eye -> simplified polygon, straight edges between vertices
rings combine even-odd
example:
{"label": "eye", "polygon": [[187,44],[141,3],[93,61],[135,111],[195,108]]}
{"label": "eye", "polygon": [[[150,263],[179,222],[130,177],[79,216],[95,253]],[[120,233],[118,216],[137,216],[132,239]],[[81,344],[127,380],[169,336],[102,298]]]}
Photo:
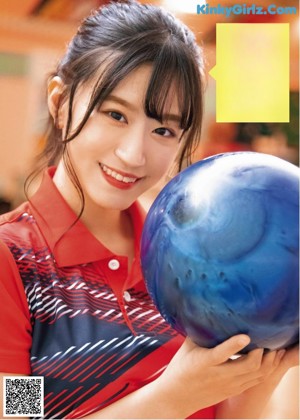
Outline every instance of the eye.
{"label": "eye", "polygon": [[159,135],[165,137],[176,137],[175,133],[172,131],[164,127],[161,127],[156,129],[155,128],[154,132]]}
{"label": "eye", "polygon": [[127,122],[126,118],[120,113],[116,111],[109,111],[107,114],[112,118],[117,121],[122,122]]}

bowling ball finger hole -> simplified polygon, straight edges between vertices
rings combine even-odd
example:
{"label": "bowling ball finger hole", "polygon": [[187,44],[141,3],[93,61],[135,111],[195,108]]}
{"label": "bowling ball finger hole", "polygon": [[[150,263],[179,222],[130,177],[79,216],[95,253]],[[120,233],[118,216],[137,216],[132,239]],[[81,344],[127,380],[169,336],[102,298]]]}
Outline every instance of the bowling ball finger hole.
{"label": "bowling ball finger hole", "polygon": [[171,220],[176,226],[183,227],[187,227],[194,224],[201,216],[201,208],[199,204],[196,206],[193,205],[190,197],[179,197],[173,205],[168,212]]}
{"label": "bowling ball finger hole", "polygon": [[244,333],[251,337],[251,344],[242,350],[242,354],[259,347],[273,349],[288,347],[297,342],[299,329],[298,276],[299,255],[296,251],[298,246],[298,197],[299,171],[287,163],[265,155],[247,153],[226,155],[211,158],[208,172],[208,160],[200,162],[178,175],[178,181],[171,181],[149,213],[142,255],[142,264],[148,287],[163,317],[181,334],[190,336],[199,346],[212,347],[233,335]]}

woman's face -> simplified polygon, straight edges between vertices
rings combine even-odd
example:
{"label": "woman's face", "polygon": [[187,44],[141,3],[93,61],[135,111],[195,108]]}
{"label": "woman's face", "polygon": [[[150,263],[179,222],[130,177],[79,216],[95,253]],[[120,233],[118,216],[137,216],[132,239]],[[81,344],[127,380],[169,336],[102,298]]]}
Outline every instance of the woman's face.
{"label": "woman's face", "polygon": [[[85,196],[86,204],[92,203],[104,208],[110,208],[122,210],[127,208],[143,193],[157,183],[168,170],[174,160],[179,148],[179,140],[183,130],[179,126],[180,114],[175,92],[170,92],[166,104],[166,112],[163,123],[148,117],[144,112],[144,100],[151,73],[151,66],[144,65],[134,71],[118,85],[106,99],[99,109],[94,109],[90,117],[78,136],[67,145],[70,157]],[[71,131],[75,129],[82,119],[86,111],[92,90],[92,84],[80,88],[75,96]],[[78,200],[78,195],[71,182],[61,161],[58,166],[55,181],[60,190],[71,206],[75,207]],[[66,127],[67,117],[67,103],[60,108],[60,125],[63,131]]]}

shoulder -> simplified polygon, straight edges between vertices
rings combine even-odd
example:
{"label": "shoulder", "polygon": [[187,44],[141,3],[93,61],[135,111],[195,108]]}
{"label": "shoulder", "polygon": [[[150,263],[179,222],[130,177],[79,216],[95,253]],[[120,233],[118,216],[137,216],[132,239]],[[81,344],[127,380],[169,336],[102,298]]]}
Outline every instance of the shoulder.
{"label": "shoulder", "polygon": [[22,216],[22,215],[28,211],[28,204],[29,203],[25,202],[15,209],[7,213],[1,214],[0,217],[0,229],[4,226],[10,225],[18,221]]}
{"label": "shoulder", "polygon": [[25,311],[27,311],[26,303],[25,299],[23,286],[18,268],[14,258],[8,246],[4,242],[0,240],[0,284],[1,296],[3,300],[6,295],[13,297],[12,301],[19,300]]}
{"label": "shoulder", "polygon": [[27,201],[13,211],[0,215],[0,240],[6,243],[18,242],[18,240],[27,236],[28,236],[28,231],[32,231],[32,218],[29,214],[29,207]]}
{"label": "shoulder", "polygon": [[[0,216],[0,242],[2,242],[0,249],[0,265],[5,260],[7,264],[13,259],[15,264],[19,267],[19,261],[22,261],[22,265],[24,265],[24,257],[28,255],[29,259],[33,251],[33,250],[41,247],[39,231],[34,218],[31,213],[27,202],[11,212],[4,214]],[[11,257],[8,256],[7,249],[10,253]]]}
{"label": "shoulder", "polygon": [[0,266],[1,266],[0,270],[2,278],[10,277],[19,278],[20,275],[17,266],[16,262],[9,245],[4,239],[3,241],[0,235]]}
{"label": "shoulder", "polygon": [[[14,236],[13,231],[14,220],[18,220],[18,211],[1,216],[0,231],[0,294],[3,301],[5,295],[9,300],[10,306],[14,306],[13,302],[18,303],[28,318],[28,307],[20,271],[17,262],[15,252],[19,245],[17,244],[20,242],[17,237]],[[14,230],[18,233],[18,229]],[[5,229],[7,226],[7,232]]]}

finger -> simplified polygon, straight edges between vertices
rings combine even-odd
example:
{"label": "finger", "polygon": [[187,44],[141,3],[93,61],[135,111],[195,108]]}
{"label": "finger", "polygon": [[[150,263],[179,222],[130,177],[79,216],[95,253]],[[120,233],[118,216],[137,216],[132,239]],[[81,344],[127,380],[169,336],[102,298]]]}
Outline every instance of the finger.
{"label": "finger", "polygon": [[244,359],[245,363],[236,363],[233,370],[232,368],[231,370],[233,374],[236,369],[236,373],[239,380],[247,383],[251,381],[257,381],[259,382],[266,379],[269,375],[273,373],[277,367],[278,351],[271,351],[267,353],[263,354],[263,349],[257,349],[249,353],[248,359]]}
{"label": "finger", "polygon": [[252,372],[258,372],[261,367],[263,356],[263,349],[255,349],[250,352],[246,355],[244,355],[239,358],[230,361],[230,368],[233,374],[240,375],[248,374]]}
{"label": "finger", "polygon": [[[261,376],[266,377],[270,375],[276,368],[278,365],[278,359],[279,359],[277,351],[269,351],[264,353],[263,349],[259,349],[255,351],[255,354],[256,360],[252,359],[252,363],[250,360],[248,367],[250,367],[251,372],[254,372],[255,377]],[[253,357],[253,353],[251,356]]]}
{"label": "finger", "polygon": [[264,381],[264,377],[260,376],[259,377],[252,379],[251,379],[240,385],[239,389],[239,393],[241,393],[248,390],[249,389],[253,387],[263,383]]}
{"label": "finger", "polygon": [[299,365],[299,345],[297,345],[287,350],[286,350],[281,359],[280,364],[281,365],[287,370],[288,369]]}
{"label": "finger", "polygon": [[269,353],[274,355],[273,362],[273,367],[276,368],[278,367],[285,353],[285,350],[280,350],[276,351],[273,351]]}
{"label": "finger", "polygon": [[221,364],[228,361],[228,359],[234,355],[239,352],[250,343],[250,338],[246,335],[245,334],[234,336],[220,344],[215,347],[209,351],[210,365],[215,366]]}

